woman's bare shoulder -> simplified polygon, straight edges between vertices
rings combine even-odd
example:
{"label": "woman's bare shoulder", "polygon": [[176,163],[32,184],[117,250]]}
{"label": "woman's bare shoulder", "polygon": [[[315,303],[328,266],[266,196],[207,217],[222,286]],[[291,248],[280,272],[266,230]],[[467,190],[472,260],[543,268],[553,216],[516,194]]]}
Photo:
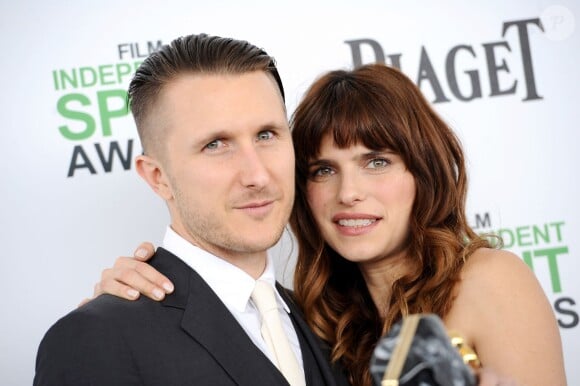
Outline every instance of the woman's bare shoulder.
{"label": "woman's bare shoulder", "polygon": [[468,257],[462,271],[462,276],[467,276],[476,275],[483,278],[494,277],[498,274],[513,272],[514,268],[519,271],[522,270],[528,273],[532,273],[528,266],[524,263],[522,259],[510,251],[497,249],[485,248],[479,248]]}
{"label": "woman's bare shoulder", "polygon": [[545,296],[539,283],[532,271],[517,255],[509,251],[485,248],[480,248],[468,257],[461,271],[460,280],[455,289],[454,302],[445,320],[449,327],[461,329],[471,339],[476,340],[481,334],[482,326],[488,323],[492,323],[498,320],[497,315],[508,317],[517,313],[518,317],[529,310],[532,302]]}
{"label": "woman's bare shoulder", "polygon": [[513,297],[517,296],[519,300],[525,301],[526,298],[534,299],[538,296],[543,296],[543,290],[541,286],[533,272],[520,257],[509,251],[486,248],[479,248],[466,261],[461,273],[461,281],[458,288],[457,297],[467,297],[466,300],[473,304],[477,304],[481,307],[490,306],[500,306],[503,302],[507,306],[512,304]]}
{"label": "woman's bare shoulder", "polygon": [[[508,251],[482,248],[474,252],[467,260],[461,272],[461,279],[456,288],[454,301],[451,309],[445,320],[447,327],[462,332],[468,341],[477,351],[483,363],[504,375],[510,375],[523,384],[544,384],[549,379],[557,380],[554,384],[565,384],[561,346],[558,328],[551,306],[539,282],[530,268],[516,255]],[[546,360],[546,355],[552,359]]]}

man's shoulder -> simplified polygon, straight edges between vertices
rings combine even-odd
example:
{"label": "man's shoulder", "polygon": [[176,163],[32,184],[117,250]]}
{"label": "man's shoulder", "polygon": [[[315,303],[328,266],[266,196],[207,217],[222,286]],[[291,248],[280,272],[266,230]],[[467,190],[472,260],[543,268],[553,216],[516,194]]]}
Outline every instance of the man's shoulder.
{"label": "man's shoulder", "polygon": [[139,342],[149,342],[152,334],[149,330],[153,323],[147,313],[153,314],[156,307],[163,307],[157,303],[145,298],[132,302],[106,295],[102,295],[97,298],[63,316],[50,327],[42,338],[37,352],[35,385],[61,384],[66,385],[106,384],[111,385],[136,384],[133,379],[138,379],[138,373],[134,367],[134,352],[145,352]]}
{"label": "man's shoulder", "polygon": [[107,294],[103,294],[70,312],[55,322],[45,335],[45,339],[49,340],[53,337],[63,338],[70,337],[77,339],[93,339],[107,336],[111,338],[115,336],[124,335],[136,336],[148,333],[151,321],[172,320],[180,317],[180,310],[185,304],[188,294],[188,284],[192,271],[179,259],[163,249],[159,248],[152,260],[160,271],[168,276],[176,285],[176,290],[162,302],[152,300],[142,295],[136,300],[130,301]]}
{"label": "man's shoulder", "polygon": [[81,318],[114,318],[125,319],[130,315],[136,314],[135,317],[137,318],[141,317],[140,313],[155,309],[161,307],[162,303],[152,300],[145,296],[141,296],[135,300],[128,300],[107,294],[103,294],[72,311],[69,315]]}
{"label": "man's shoulder", "polygon": [[70,312],[58,320],[48,331],[46,336],[56,335],[62,337],[67,336],[77,336],[92,332],[102,332],[109,329],[114,330],[122,330],[124,326],[131,326],[133,322],[143,318],[143,314],[157,307],[162,307],[159,303],[143,297],[135,301],[129,301],[109,295],[102,295]]}

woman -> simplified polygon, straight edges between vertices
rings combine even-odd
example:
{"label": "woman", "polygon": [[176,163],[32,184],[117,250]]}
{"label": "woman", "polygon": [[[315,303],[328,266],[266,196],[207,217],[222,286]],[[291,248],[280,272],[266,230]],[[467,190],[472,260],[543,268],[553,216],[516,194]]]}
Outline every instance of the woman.
{"label": "woman", "polygon": [[[372,385],[368,365],[374,345],[393,323],[406,314],[431,312],[440,315],[448,329],[460,331],[477,353],[483,365],[524,385],[566,385],[558,327],[551,308],[536,278],[518,257],[506,251],[491,249],[488,240],[477,235],[467,224],[465,210],[467,180],[463,152],[455,135],[433,110],[415,85],[399,71],[382,65],[369,65],[350,71],[333,71],[319,78],[310,88],[295,112],[292,121],[296,160],[297,196],[290,224],[300,246],[294,280],[295,295],[312,329],[332,347],[332,359],[345,365],[353,385]],[[98,290],[120,295],[126,284],[149,290],[165,280],[134,260],[119,259],[116,268],[105,271]],[[146,256],[152,252],[151,246],[145,247]]]}

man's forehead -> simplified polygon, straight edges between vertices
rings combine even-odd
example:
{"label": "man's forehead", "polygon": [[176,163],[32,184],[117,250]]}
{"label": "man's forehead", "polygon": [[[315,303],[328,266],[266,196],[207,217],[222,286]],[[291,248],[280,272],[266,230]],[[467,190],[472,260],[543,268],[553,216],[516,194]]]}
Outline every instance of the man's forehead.
{"label": "man's forehead", "polygon": [[284,104],[278,87],[272,76],[262,70],[237,74],[207,73],[184,73],[174,78],[163,87],[151,109],[150,122],[159,125],[169,126],[190,124],[194,122],[199,125],[199,130],[205,132],[209,131],[216,132],[233,130],[239,127],[287,127],[288,123]]}

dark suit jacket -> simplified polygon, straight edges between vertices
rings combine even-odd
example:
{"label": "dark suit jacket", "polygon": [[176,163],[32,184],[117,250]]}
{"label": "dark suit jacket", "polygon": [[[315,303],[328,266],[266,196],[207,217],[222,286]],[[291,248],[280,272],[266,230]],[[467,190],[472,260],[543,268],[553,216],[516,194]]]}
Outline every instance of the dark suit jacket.
{"label": "dark suit jacket", "polygon": [[[175,291],[162,302],[156,302],[142,296],[138,301],[128,301],[108,295],[103,295],[68,314],[50,328],[40,345],[37,357],[34,385],[107,386],[148,385],[161,386],[184,385],[229,385],[262,386],[287,385],[286,380],[269,360],[253,343],[229,311],[198,274],[182,261],[160,247],[150,263],[174,282]],[[340,369],[329,366],[327,353],[305,323],[288,292],[280,288],[280,292],[291,309],[291,316],[302,348],[307,385],[348,385]]]}

